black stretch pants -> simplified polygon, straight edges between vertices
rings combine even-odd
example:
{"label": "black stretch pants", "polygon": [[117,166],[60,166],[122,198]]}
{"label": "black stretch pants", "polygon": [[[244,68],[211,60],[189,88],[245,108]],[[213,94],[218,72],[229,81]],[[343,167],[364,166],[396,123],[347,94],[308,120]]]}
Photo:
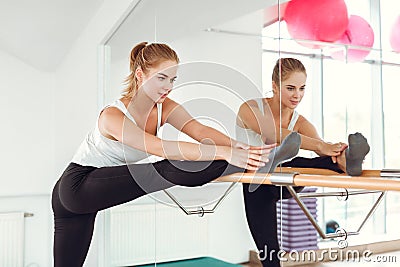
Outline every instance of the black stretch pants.
{"label": "black stretch pants", "polygon": [[[249,184],[243,184],[244,201],[247,221],[253,238],[259,251],[260,258],[264,267],[277,267],[281,265],[277,254],[280,249],[278,241],[277,228],[277,220],[276,203],[281,197],[281,191],[283,199],[290,198],[291,196],[286,187],[275,186],[273,185],[260,185],[255,191],[249,189]],[[283,167],[321,168],[328,169],[341,173],[344,173],[336,164],[332,162],[331,157],[325,156],[324,157],[308,158],[298,157],[282,164]],[[297,192],[301,191],[304,187],[294,187]]]}
{"label": "black stretch pants", "polygon": [[52,197],[52,204],[55,228],[54,235],[54,267],[77,267],[83,265],[91,242],[94,226],[95,218],[98,211],[136,199],[149,193],[165,189],[174,185],[189,186],[200,186],[224,175],[244,171],[243,169],[233,166],[222,160],[205,162],[185,161],[172,161],[165,160],[151,164],[139,164],[99,168],[82,166],[72,163],[68,166],[54,187]]}

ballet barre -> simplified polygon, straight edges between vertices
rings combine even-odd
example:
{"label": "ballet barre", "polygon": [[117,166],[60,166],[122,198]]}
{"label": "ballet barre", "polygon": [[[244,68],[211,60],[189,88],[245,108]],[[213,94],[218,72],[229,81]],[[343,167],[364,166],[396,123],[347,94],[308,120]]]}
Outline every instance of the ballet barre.
{"label": "ballet barre", "polygon": [[[290,173],[312,174],[327,175],[340,175],[345,176],[345,174],[340,174],[334,171],[326,169],[310,168],[306,168],[286,167],[279,167],[275,169],[275,172]],[[389,177],[400,178],[400,170],[398,169],[384,169],[380,170],[363,170],[361,176],[364,177]]]}
{"label": "ballet barre", "polygon": [[310,186],[335,188],[358,189],[376,190],[383,191],[400,191],[400,170],[392,170],[388,171],[384,170],[367,170],[363,171],[362,176],[350,176],[323,169],[301,168],[279,168],[273,173],[239,173],[227,175],[216,179],[216,181],[223,182],[234,182],[258,184],[280,185],[284,186],[288,185],[295,186]]}
{"label": "ballet barre", "polygon": [[[303,168],[282,167],[276,169],[274,173],[264,174],[266,173],[241,173],[233,174],[221,177],[215,180],[221,182],[234,182],[258,184],[265,184],[281,186],[286,186],[291,195],[322,239],[337,238],[344,238],[338,243],[346,243],[347,237],[351,235],[358,235],[367,221],[373,214],[383,199],[387,191],[400,191],[400,170],[389,169],[381,170],[363,170],[361,176],[348,176],[344,174],[339,174],[333,171],[325,169]],[[378,198],[367,213],[360,225],[356,231],[349,232],[343,229],[339,229],[336,233],[327,234],[323,231],[301,199],[310,197],[344,196],[346,201],[350,195],[369,194],[371,193],[380,193]],[[343,188],[346,192],[312,193],[297,193],[293,187],[295,186],[308,186],[338,188]],[[348,191],[348,189],[362,189],[357,191]]]}
{"label": "ballet barre", "polygon": [[[303,212],[322,239],[341,238],[339,245],[347,242],[348,236],[354,235],[358,235],[362,228],[375,211],[383,199],[387,191],[400,191],[400,170],[391,169],[377,170],[363,170],[361,176],[349,176],[325,169],[307,168],[279,167],[272,173],[237,173],[224,176],[218,178],[213,182],[230,182],[231,184],[225,192],[216,203],[212,209],[207,209],[200,207],[195,210],[190,210],[184,207],[172,194],[165,190],[164,191],[171,200],[182,210],[188,215],[196,214],[200,216],[204,216],[204,214],[214,213],[215,210],[232,190],[237,183],[248,183],[262,185],[268,185],[285,186]],[[362,221],[359,227],[354,231],[347,231],[341,228],[335,233],[328,234],[323,231],[310,212],[302,200],[302,198],[315,197],[325,197],[334,196],[343,197],[346,201],[350,195],[370,194],[379,193],[379,196]],[[302,193],[297,193],[294,188],[296,186],[307,186],[337,188],[343,188],[345,192]],[[347,189],[359,189],[350,191]]]}

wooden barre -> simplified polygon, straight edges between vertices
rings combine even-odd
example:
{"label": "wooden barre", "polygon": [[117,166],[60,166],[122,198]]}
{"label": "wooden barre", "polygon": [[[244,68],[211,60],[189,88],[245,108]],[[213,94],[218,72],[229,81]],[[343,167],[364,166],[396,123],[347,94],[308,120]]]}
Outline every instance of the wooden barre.
{"label": "wooden barre", "polygon": [[[326,169],[310,168],[305,168],[285,167],[277,167],[274,172],[280,173],[278,172],[287,173],[294,173],[307,174],[328,175],[333,175],[346,176],[346,174],[340,174],[334,171]],[[381,177],[382,170],[363,170],[361,176],[364,177]]]}
{"label": "wooden barre", "polygon": [[[373,173],[380,173],[381,171],[370,170],[372,171],[363,171],[363,176],[349,176],[337,173],[332,171],[321,169],[308,169],[291,168],[285,169],[285,172],[279,168],[283,173],[292,173],[293,177],[293,183],[290,185],[299,186],[312,186],[338,188],[360,189],[387,191],[400,191],[400,178],[388,178],[377,176],[372,176]],[[216,181],[225,182],[235,182],[259,184],[272,184],[279,185],[270,180],[277,174],[275,173],[271,174],[259,173],[237,173],[217,178]],[[296,171],[302,170],[300,171],[308,170],[309,173],[318,171],[318,174],[310,174],[296,173]],[[364,176],[364,173],[368,174]]]}

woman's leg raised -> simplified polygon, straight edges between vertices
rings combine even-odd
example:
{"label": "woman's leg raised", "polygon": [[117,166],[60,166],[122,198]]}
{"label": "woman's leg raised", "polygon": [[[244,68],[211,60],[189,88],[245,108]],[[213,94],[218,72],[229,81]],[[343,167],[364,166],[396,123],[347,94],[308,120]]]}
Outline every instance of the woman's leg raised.
{"label": "woman's leg raised", "polygon": [[53,190],[52,202],[55,226],[54,237],[54,267],[75,267],[82,266],[87,254],[91,240],[97,211],[130,201],[149,193],[168,188],[174,185],[193,186],[199,186],[214,180],[220,176],[243,171],[243,169],[230,165],[224,161],[202,162],[178,161],[170,161],[165,160],[152,164],[140,164],[99,168],[81,166],[73,163],[69,165]]}
{"label": "woman's leg raised", "polygon": [[99,168],[95,168],[83,175],[74,175],[77,171],[73,168],[87,168],[77,165],[73,166],[66,171],[60,181],[60,199],[64,206],[69,210],[75,213],[80,214],[91,213],[133,200],[149,193],[169,188],[175,185],[188,186],[200,186],[209,182],[221,176],[229,174],[243,171],[243,169],[230,165],[225,161],[172,161],[164,160],[151,164],[137,164]]}

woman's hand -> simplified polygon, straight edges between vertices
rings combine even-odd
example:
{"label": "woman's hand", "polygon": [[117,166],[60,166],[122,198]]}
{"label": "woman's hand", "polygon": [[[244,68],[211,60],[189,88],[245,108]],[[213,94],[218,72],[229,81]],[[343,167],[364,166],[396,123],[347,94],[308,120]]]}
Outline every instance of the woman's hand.
{"label": "woman's hand", "polygon": [[247,144],[237,141],[234,141],[233,145],[232,146],[232,147],[237,148],[246,149],[246,150],[250,149],[251,146]]}
{"label": "woman's hand", "polygon": [[238,142],[232,147],[226,147],[224,158],[228,162],[233,165],[237,166],[245,169],[255,171],[266,164],[264,163],[269,161],[268,158],[271,151],[277,144],[265,145],[257,147],[251,146]]}
{"label": "woman's hand", "polygon": [[315,152],[320,155],[325,155],[335,157],[339,156],[347,147],[348,145],[345,143],[340,142],[338,143],[334,143],[322,142],[320,146],[318,151]]}

